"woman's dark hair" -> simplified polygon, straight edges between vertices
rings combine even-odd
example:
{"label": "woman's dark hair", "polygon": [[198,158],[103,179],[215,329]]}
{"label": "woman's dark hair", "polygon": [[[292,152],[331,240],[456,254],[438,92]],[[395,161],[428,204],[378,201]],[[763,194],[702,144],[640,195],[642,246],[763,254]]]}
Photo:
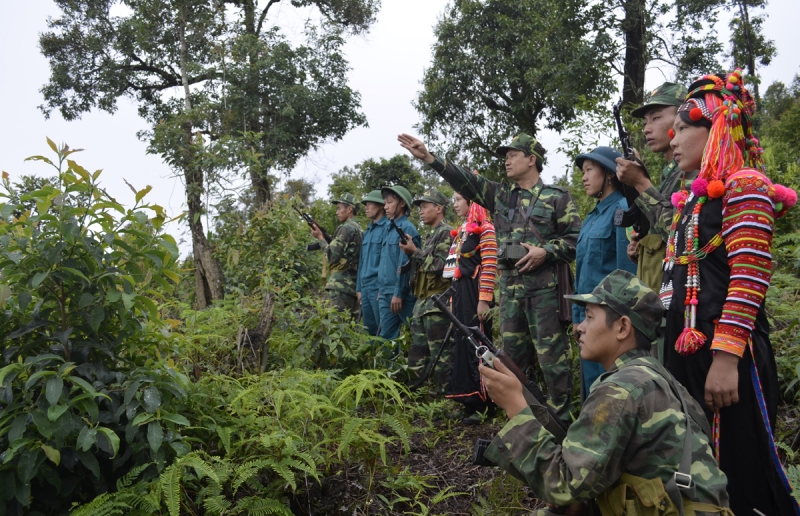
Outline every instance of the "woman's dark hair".
{"label": "woman's dark hair", "polygon": [[[637,348],[644,351],[651,351],[651,342],[649,338],[644,335],[641,331],[636,328],[634,328],[636,339]],[[607,328],[611,328],[615,322],[621,318],[621,315],[606,305],[600,305],[605,313],[605,320]]]}
{"label": "woman's dark hair", "polygon": [[592,160],[599,166],[600,166],[606,176],[610,175],[611,179],[611,183],[616,191],[623,192],[624,185],[618,178],[615,170],[610,169],[598,162]]}

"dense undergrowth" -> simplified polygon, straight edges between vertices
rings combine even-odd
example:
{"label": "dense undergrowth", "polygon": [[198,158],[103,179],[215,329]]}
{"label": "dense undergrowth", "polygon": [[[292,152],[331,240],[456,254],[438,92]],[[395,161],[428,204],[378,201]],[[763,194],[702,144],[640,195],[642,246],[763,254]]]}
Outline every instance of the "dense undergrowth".
{"label": "dense undergrowth", "polygon": [[[89,173],[71,159],[72,150],[52,146],[57,158],[36,157],[58,169],[57,179],[24,192],[5,175],[3,181],[7,202],[0,205],[0,326],[4,339],[0,379],[0,514],[75,515],[183,514],[509,514],[532,509],[538,501],[519,482],[499,471],[470,464],[473,439],[498,431],[502,418],[473,429],[457,425],[444,416],[456,407],[421,390],[412,394],[405,386],[409,376],[404,361],[386,362],[389,344],[366,337],[355,322],[346,320],[323,300],[320,255],[305,252],[308,230],[282,199],[255,213],[228,213],[221,219],[215,244],[228,281],[228,299],[200,312],[192,308],[192,261],[179,263],[174,239],[163,233],[164,211],[144,203],[149,187],[136,193],[136,206],[125,209],[98,187],[99,172]],[[792,446],[800,424],[795,408],[800,392],[800,259],[798,239],[787,237],[775,242],[780,265],[768,297],[781,384],[786,401],[778,430],[788,461],[796,461]],[[267,296],[271,299],[268,333],[262,328]],[[397,340],[405,352],[408,335]],[[800,470],[790,469],[793,478],[800,482]]]}

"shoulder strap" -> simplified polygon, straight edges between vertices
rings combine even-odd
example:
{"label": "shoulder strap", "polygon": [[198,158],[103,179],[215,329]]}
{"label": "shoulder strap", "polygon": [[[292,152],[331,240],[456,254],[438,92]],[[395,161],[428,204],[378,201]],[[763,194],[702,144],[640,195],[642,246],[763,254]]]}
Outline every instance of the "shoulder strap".
{"label": "shoulder strap", "polygon": [[[696,486],[690,473],[691,468],[692,436],[691,421],[694,419],[690,413],[682,391],[676,383],[673,377],[666,371],[662,372],[652,364],[642,360],[640,364],[658,372],[669,384],[671,389],[679,398],[686,422],[686,428],[681,458],[678,469],[667,482],[664,487],[667,494],[679,512],[680,516],[684,516],[683,497],[693,500],[695,496]],[[703,417],[704,425],[698,421],[702,429],[710,434],[706,429],[708,425]]]}

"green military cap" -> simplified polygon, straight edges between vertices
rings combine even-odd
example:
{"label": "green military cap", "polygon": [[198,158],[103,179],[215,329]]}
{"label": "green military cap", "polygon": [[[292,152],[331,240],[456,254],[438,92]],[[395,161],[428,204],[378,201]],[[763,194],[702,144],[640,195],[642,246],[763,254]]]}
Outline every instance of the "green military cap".
{"label": "green military cap", "polygon": [[509,150],[518,150],[522,151],[527,155],[532,154],[536,156],[540,163],[543,163],[543,156],[535,148],[539,142],[533,137],[525,133],[521,133],[514,137],[510,144],[498,147],[494,152],[503,158]]}
{"label": "green military cap", "polygon": [[677,83],[665,82],[649,93],[646,97],[645,103],[631,112],[632,117],[643,118],[646,112],[650,107],[657,106],[680,106],[684,101],[688,93],[686,86]]}
{"label": "green military cap", "polygon": [[349,205],[357,208],[359,203],[357,199],[353,194],[349,193],[343,193],[340,198],[336,199],[332,199],[330,202],[333,204],[344,204]]}
{"label": "green military cap", "polygon": [[423,202],[428,202],[439,205],[445,207],[449,204],[449,199],[443,194],[439,191],[435,189],[429,189],[421,196],[413,200],[413,204],[419,206]]}
{"label": "green military cap", "polygon": [[364,204],[367,202],[372,202],[378,204],[384,204],[384,201],[381,195],[381,190],[372,190],[366,197],[362,198],[361,203]]}
{"label": "green military cap", "polygon": [[589,303],[607,306],[620,315],[629,317],[634,327],[640,331],[652,341],[657,337],[657,332],[660,327],[664,308],[659,296],[634,275],[624,270],[615,270],[603,279],[590,294],[574,295],[563,296],[582,307]]}
{"label": "green military cap", "polygon": [[380,189],[382,194],[387,191],[395,193],[398,196],[405,202],[406,206],[410,208],[412,203],[412,197],[409,191],[405,187],[398,185],[392,186],[384,186]]}

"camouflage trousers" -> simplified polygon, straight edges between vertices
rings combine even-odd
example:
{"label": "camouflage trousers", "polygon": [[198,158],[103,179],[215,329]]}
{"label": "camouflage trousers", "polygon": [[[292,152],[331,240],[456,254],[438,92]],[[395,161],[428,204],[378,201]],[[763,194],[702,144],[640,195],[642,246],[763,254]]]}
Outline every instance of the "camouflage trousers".
{"label": "camouflage trousers", "polygon": [[[417,376],[422,376],[432,366],[432,362],[444,344],[444,339],[451,322],[440,312],[429,312],[419,316],[413,317],[410,322],[412,341],[409,348],[408,363],[409,367],[417,367],[421,365],[417,372]],[[444,394],[447,388],[451,372],[451,342],[443,349],[439,359],[435,366],[434,374],[431,381],[436,384],[436,392]]]}
{"label": "camouflage trousers", "polygon": [[500,330],[504,349],[515,363],[532,379],[536,377],[532,372],[537,361],[548,392],[550,402],[561,419],[568,421],[572,387],[569,354],[569,340],[564,326],[559,322],[557,309],[558,305],[556,289],[542,291],[531,297],[517,298],[510,297],[501,292],[500,297]]}
{"label": "camouflage trousers", "polygon": [[357,297],[356,295],[352,295],[336,290],[327,290],[331,304],[340,310],[348,313],[354,318],[357,316],[359,308]]}

